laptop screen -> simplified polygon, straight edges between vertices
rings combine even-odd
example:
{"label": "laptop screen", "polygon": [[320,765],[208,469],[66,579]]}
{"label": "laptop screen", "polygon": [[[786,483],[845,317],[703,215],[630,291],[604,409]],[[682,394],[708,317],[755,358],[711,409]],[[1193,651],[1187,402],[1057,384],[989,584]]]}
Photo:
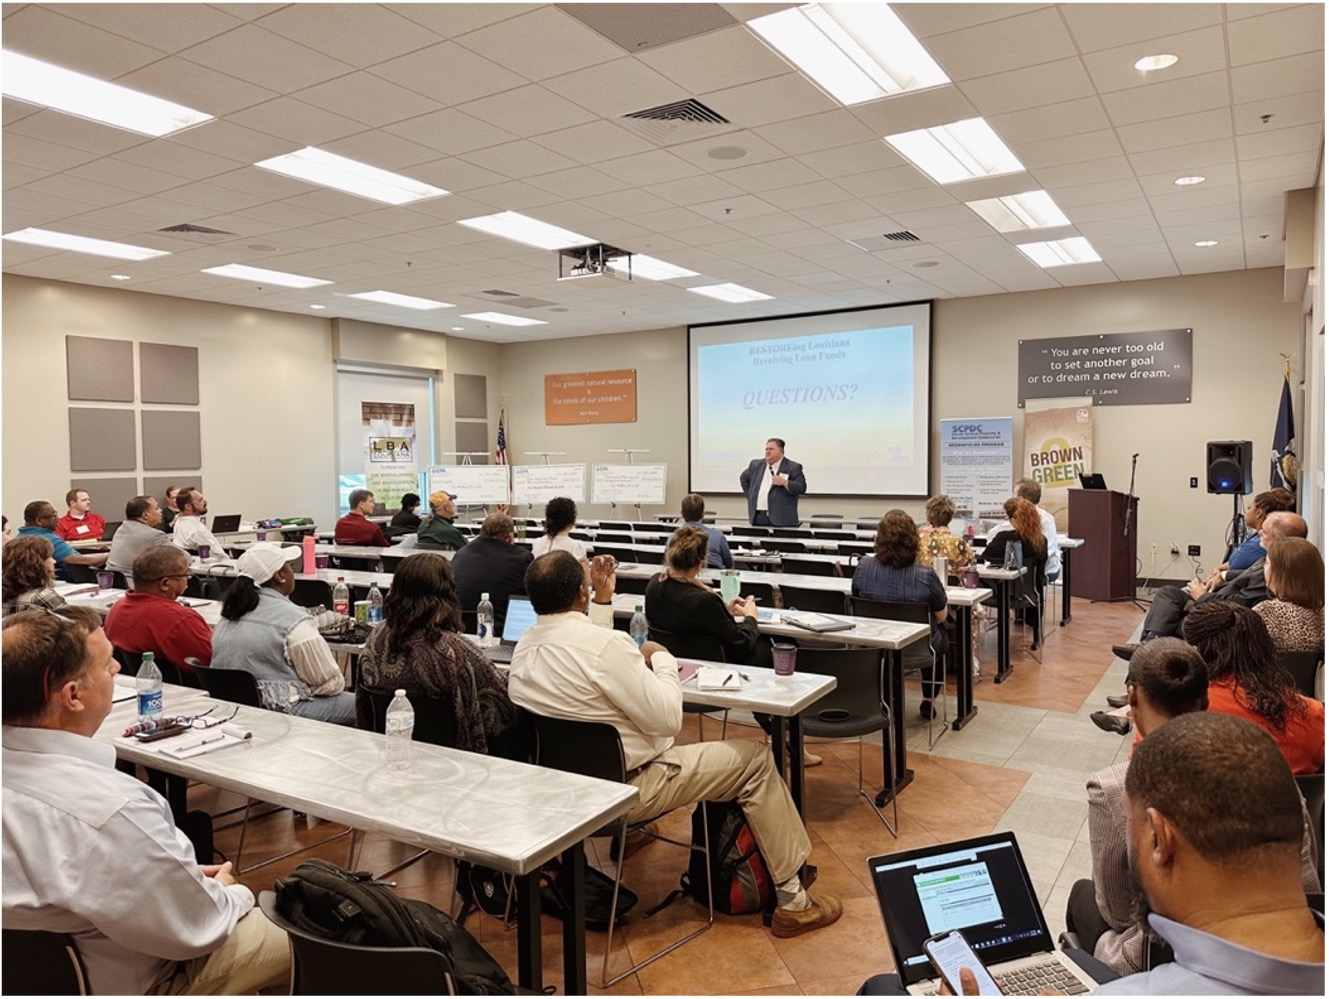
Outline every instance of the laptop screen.
{"label": "laptop screen", "polygon": [[241,522],[241,515],[217,515],[213,517],[211,530],[214,534],[235,532],[239,530]]}
{"label": "laptop screen", "polygon": [[1053,949],[1053,943],[1013,833],[996,834],[868,859],[886,929],[901,977],[907,985],[936,975],[922,948],[928,936],[959,928],[988,966]]}
{"label": "laptop screen", "polygon": [[529,600],[524,597],[512,596],[509,601],[501,638],[504,643],[515,644],[529,627],[535,623],[537,616]]}

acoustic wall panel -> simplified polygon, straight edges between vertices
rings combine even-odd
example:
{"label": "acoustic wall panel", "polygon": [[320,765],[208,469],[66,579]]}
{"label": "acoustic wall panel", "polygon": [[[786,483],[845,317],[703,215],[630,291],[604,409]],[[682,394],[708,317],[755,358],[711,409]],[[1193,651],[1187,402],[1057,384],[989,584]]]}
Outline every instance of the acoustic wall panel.
{"label": "acoustic wall panel", "polygon": [[169,470],[173,469],[192,470],[201,468],[201,445],[200,414],[196,411],[146,411],[142,411],[143,467],[145,471]]}
{"label": "acoustic wall panel", "polygon": [[131,341],[73,336],[66,336],[68,400],[134,402],[133,345]]}
{"label": "acoustic wall panel", "polygon": [[[72,479],[69,487],[87,490],[92,501],[92,508],[109,522],[124,520],[126,502],[138,494],[138,479],[134,477],[96,478],[81,477]],[[50,500],[63,512],[60,497]]]}
{"label": "acoustic wall panel", "polygon": [[197,348],[182,346],[142,342],[140,346],[141,399],[145,403],[199,405],[199,368]]}
{"label": "acoustic wall panel", "polygon": [[118,471],[134,472],[137,468],[137,453],[135,427],[135,411],[130,409],[107,409],[70,406],[69,410],[70,470],[75,475],[85,472]]}
{"label": "acoustic wall panel", "polygon": [[488,423],[456,422],[455,427],[457,450],[461,452],[484,452],[487,457],[476,457],[471,459],[472,463],[479,464],[489,463],[490,459],[489,454],[492,443],[489,438]]}
{"label": "acoustic wall panel", "polygon": [[487,377],[480,375],[455,374],[454,379],[454,398],[455,416],[459,419],[473,418],[487,419]]}
{"label": "acoustic wall panel", "polygon": [[156,476],[145,476],[143,480],[143,493],[156,497],[160,505],[164,505],[167,486],[173,485],[179,488],[192,487],[206,492],[202,478],[197,471],[185,471],[173,474]]}

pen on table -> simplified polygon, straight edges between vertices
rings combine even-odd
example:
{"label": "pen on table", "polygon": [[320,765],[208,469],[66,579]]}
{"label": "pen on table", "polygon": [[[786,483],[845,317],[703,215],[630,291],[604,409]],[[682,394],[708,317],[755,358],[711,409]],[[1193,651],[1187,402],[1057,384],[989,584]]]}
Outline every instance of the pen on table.
{"label": "pen on table", "polygon": [[212,738],[206,738],[195,743],[179,747],[176,752],[190,751],[206,745],[221,741],[226,738],[225,733],[222,733]]}
{"label": "pen on table", "polygon": [[722,681],[721,687],[727,686],[729,682],[733,679],[733,673],[727,673]]}

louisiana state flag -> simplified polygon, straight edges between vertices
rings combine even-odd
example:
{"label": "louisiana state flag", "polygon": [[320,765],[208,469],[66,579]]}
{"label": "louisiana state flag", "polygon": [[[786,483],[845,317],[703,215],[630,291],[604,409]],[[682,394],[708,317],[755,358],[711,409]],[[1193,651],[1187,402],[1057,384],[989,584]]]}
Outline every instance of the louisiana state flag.
{"label": "louisiana state flag", "polygon": [[1292,397],[1289,379],[1285,376],[1272,444],[1270,478],[1271,488],[1283,488],[1295,492],[1297,484],[1299,465],[1295,450],[1295,434]]}

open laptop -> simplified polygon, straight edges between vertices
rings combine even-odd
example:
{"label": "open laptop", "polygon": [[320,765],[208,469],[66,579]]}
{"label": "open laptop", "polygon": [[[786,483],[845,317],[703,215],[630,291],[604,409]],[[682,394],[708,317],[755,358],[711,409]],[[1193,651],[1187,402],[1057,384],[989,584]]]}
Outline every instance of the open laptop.
{"label": "open laptop", "polygon": [[499,645],[482,650],[490,660],[497,663],[510,663],[517,642],[529,627],[535,623],[537,616],[528,597],[511,596],[509,601]]}
{"label": "open laptop", "polygon": [[101,541],[111,541],[116,533],[122,525],[123,521],[108,521],[104,526]]}
{"label": "open laptop", "polygon": [[1080,995],[1098,984],[1055,947],[1013,832],[1000,833],[869,858],[868,863],[898,973],[910,995],[936,995],[940,982],[922,947],[928,936],[954,929],[960,929],[1007,994],[1036,995],[1048,987]]}
{"label": "open laptop", "polygon": [[1102,473],[1091,473],[1089,474],[1080,474],[1081,488],[1088,489],[1105,490],[1107,487]]}
{"label": "open laptop", "polygon": [[215,515],[212,520],[211,532],[215,535],[218,534],[235,532],[239,531],[242,520],[241,515]]}

